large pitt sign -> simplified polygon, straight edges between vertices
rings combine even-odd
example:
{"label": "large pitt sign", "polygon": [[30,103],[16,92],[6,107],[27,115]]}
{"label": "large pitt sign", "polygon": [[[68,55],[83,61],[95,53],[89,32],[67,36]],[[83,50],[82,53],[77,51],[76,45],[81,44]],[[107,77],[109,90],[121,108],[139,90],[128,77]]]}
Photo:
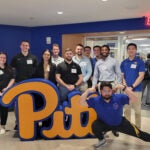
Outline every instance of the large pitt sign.
{"label": "large pitt sign", "polygon": [[[75,91],[71,93],[68,97],[69,97],[69,102],[65,105],[59,105],[59,95],[57,87],[49,81],[42,79],[34,79],[30,80],[27,80],[18,84],[14,86],[4,93],[1,99],[2,105],[8,107],[15,103],[16,107],[17,120],[19,128],[19,136],[21,140],[34,140],[37,135],[37,130],[36,128],[38,123],[44,120],[51,118],[51,124],[48,128],[44,127],[40,129],[40,133],[42,137],[46,139],[63,138],[82,138],[92,134],[91,127],[92,122],[96,119],[96,114],[92,108],[85,107],[80,105],[79,102],[80,97],[80,93]],[[35,103],[36,99],[34,99],[33,93],[38,93],[44,99],[44,104],[42,108],[38,109],[35,108]],[[65,121],[65,116],[67,115],[70,117],[69,122],[70,126],[66,126]],[[86,113],[86,121],[82,123],[82,118]],[[91,95],[94,96],[96,95]]]}

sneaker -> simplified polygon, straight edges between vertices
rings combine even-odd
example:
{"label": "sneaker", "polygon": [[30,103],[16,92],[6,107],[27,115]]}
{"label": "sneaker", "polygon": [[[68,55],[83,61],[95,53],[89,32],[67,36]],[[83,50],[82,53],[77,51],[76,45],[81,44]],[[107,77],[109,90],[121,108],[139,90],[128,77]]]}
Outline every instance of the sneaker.
{"label": "sneaker", "polygon": [[98,148],[107,144],[106,140],[104,139],[100,140],[99,139],[98,143],[94,144],[94,148]]}
{"label": "sneaker", "polygon": [[1,128],[0,130],[0,134],[5,134],[6,132],[4,128]]}

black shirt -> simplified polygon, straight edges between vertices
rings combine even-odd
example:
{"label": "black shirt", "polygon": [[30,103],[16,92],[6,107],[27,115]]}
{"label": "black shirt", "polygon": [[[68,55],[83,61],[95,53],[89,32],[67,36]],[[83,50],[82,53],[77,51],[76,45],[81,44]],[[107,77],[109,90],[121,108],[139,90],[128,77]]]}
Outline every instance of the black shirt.
{"label": "black shirt", "polygon": [[58,65],[56,69],[56,74],[60,74],[61,75],[61,79],[67,84],[73,84],[73,85],[78,81],[79,77],[79,75],[80,75],[82,74],[81,69],[79,65],[72,61],[71,64],[69,64],[65,61],[59,64]]}
{"label": "black shirt", "polygon": [[18,82],[23,81],[23,80],[32,78],[33,75],[37,66],[37,62],[38,64],[36,56],[33,55],[29,53],[27,56],[25,56],[21,53],[20,53],[15,56],[13,58],[11,62],[11,65],[14,69],[15,67],[16,73],[16,82]]}
{"label": "black shirt", "polygon": [[[56,71],[56,65],[52,63],[51,63],[50,67],[49,71],[50,69],[49,74],[49,80],[53,82],[55,85],[56,83],[55,73]],[[40,64],[39,62],[39,64],[34,75],[34,77],[39,78],[44,78],[44,69],[42,61]]]}
{"label": "black shirt", "polygon": [[6,88],[10,81],[10,80],[16,78],[14,76],[14,72],[12,68],[10,66],[6,66],[4,69],[0,68],[0,90],[2,93],[2,89]]}

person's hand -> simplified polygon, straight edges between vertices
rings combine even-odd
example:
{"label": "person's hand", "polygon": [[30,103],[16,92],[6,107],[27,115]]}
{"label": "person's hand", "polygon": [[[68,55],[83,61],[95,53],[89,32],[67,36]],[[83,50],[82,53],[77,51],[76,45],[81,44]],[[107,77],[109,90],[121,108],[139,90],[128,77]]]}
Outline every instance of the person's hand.
{"label": "person's hand", "polygon": [[4,88],[3,90],[2,88],[2,92],[4,92],[9,88]]}
{"label": "person's hand", "polygon": [[0,96],[2,96],[2,94],[4,93],[0,92]]}
{"label": "person's hand", "polygon": [[70,92],[71,91],[75,89],[74,85],[68,85],[67,88]]}

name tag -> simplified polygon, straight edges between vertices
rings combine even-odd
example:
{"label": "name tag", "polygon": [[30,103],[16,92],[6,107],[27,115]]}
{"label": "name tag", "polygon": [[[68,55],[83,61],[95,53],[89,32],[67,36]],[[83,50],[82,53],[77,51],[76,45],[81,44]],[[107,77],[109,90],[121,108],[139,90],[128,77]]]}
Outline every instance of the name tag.
{"label": "name tag", "polygon": [[3,75],[4,73],[1,69],[0,71],[0,75]]}
{"label": "name tag", "polygon": [[77,73],[77,69],[71,69],[71,73]]}
{"label": "name tag", "polygon": [[27,64],[33,64],[33,61],[31,60],[27,60]]}
{"label": "name tag", "polygon": [[131,64],[131,67],[129,67],[135,69],[137,65],[135,64]]}

